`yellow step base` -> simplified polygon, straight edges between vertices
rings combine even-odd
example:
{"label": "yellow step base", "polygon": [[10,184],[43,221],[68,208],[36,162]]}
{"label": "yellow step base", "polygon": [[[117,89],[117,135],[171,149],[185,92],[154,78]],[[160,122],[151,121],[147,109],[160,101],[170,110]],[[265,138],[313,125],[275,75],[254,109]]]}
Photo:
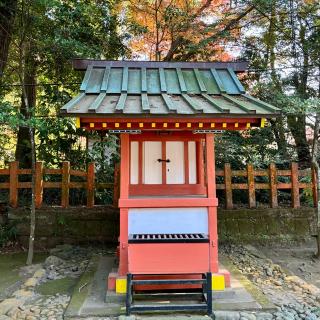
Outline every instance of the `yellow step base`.
{"label": "yellow step base", "polygon": [[[225,290],[225,279],[224,275],[216,274],[212,274],[212,290],[215,291],[220,291]],[[126,278],[117,278],[116,281],[116,293],[119,294],[125,294],[127,290],[127,282]]]}

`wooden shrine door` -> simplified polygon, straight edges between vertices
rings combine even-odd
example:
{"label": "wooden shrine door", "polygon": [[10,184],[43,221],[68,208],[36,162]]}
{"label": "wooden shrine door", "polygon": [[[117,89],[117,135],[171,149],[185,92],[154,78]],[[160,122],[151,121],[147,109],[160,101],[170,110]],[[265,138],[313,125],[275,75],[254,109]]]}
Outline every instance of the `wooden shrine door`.
{"label": "wooden shrine door", "polygon": [[130,194],[133,195],[188,195],[205,194],[205,186],[200,182],[199,175],[200,159],[197,153],[197,144],[200,145],[199,141],[190,139],[190,140],[176,138],[160,139],[156,137],[151,139],[142,141],[132,140],[130,144]]}

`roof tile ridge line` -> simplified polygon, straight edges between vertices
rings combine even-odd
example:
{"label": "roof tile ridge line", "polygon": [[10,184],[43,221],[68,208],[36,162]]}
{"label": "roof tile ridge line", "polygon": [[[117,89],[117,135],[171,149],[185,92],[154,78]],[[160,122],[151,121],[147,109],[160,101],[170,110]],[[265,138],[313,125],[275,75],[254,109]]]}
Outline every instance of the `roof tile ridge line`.
{"label": "roof tile ridge line", "polygon": [[150,106],[148,97],[147,93],[142,93],[141,96],[141,100],[142,110],[145,111],[149,111],[150,113]]}
{"label": "roof tile ridge line", "polygon": [[159,74],[160,86],[160,91],[163,92],[167,92],[166,80],[165,78],[164,69],[162,68],[157,69],[159,70]]}
{"label": "roof tile ridge line", "polygon": [[245,93],[245,90],[243,86],[236,75],[235,74],[233,70],[229,67],[228,66],[227,70],[233,81],[236,86],[240,92],[241,93]]}
{"label": "roof tile ridge line", "polygon": [[197,81],[197,83],[200,89],[201,93],[203,92],[207,92],[207,89],[201,77],[201,75],[198,68],[194,68],[193,70]]}
{"label": "roof tile ridge line", "polygon": [[203,112],[203,108],[195,101],[193,101],[193,100],[188,94],[182,93],[182,96],[183,98],[192,109],[199,112]]}
{"label": "roof tile ridge line", "polygon": [[115,109],[117,111],[123,111],[124,109],[125,104],[127,97],[127,93],[121,93],[117,102]]}
{"label": "roof tile ridge line", "polygon": [[164,101],[166,106],[169,111],[177,111],[177,108],[172,101],[170,97],[167,93],[162,93],[161,95]]}
{"label": "roof tile ridge line", "polygon": [[201,95],[205,100],[209,102],[209,104],[210,104],[221,112],[230,113],[230,109],[224,109],[219,106],[210,95],[202,93]]}
{"label": "roof tile ridge line", "polygon": [[105,92],[107,91],[107,89],[111,73],[111,68],[109,67],[105,67],[105,69],[101,85],[100,90],[100,91]]}
{"label": "roof tile ridge line", "polygon": [[179,68],[175,68],[175,70],[177,74],[180,90],[183,93],[187,93],[186,83],[185,82],[181,68],[177,67]]}
{"label": "roof tile ridge line", "polygon": [[71,99],[68,103],[63,106],[60,110],[63,110],[67,112],[78,102],[85,96],[85,92],[80,92],[78,95]]}
{"label": "roof tile ridge line", "polygon": [[266,108],[267,110],[276,112],[277,111],[281,111],[281,109],[270,104],[263,101],[252,96],[248,94],[242,94],[242,96],[253,102],[254,102],[260,106]]}
{"label": "roof tile ridge line", "polygon": [[220,93],[222,92],[226,92],[226,89],[225,89],[223,84],[218,73],[217,73],[216,69],[211,68],[210,70],[213,77],[220,91]]}
{"label": "roof tile ridge line", "polygon": [[243,101],[239,101],[236,99],[227,94],[221,94],[226,100],[235,104],[241,109],[246,112],[249,113],[256,113],[256,110],[252,109],[249,108],[245,106],[242,102]]}
{"label": "roof tile ridge line", "polygon": [[100,106],[102,102],[106,96],[106,92],[101,92],[90,106],[89,105],[88,111],[92,111],[96,112]]}
{"label": "roof tile ridge line", "polygon": [[127,67],[122,68],[123,71],[122,72],[122,79],[121,88],[121,92],[127,92],[128,90],[128,76],[129,68]]}
{"label": "roof tile ridge line", "polygon": [[85,91],[87,87],[91,74],[91,73],[93,69],[93,65],[89,65],[86,70],[85,75],[83,79],[82,83],[80,87],[80,91]]}
{"label": "roof tile ridge line", "polygon": [[147,92],[147,80],[146,67],[143,67],[140,69],[141,73],[141,92]]}

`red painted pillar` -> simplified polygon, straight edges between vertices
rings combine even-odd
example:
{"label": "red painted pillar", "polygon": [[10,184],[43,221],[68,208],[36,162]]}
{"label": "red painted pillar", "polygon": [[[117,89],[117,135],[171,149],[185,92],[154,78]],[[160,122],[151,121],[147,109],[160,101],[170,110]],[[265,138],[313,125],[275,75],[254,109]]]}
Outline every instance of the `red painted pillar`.
{"label": "red painted pillar", "polygon": [[[130,147],[129,134],[120,134],[120,146],[121,150],[120,155],[120,200],[128,199],[129,195],[129,179],[130,151]],[[120,239],[119,237],[120,245],[119,243],[120,254],[119,269],[118,271],[120,276],[126,275],[128,270],[128,208],[120,208]]]}
{"label": "red painted pillar", "polygon": [[[215,166],[214,141],[214,134],[210,133],[211,134],[206,134],[206,145],[205,149],[206,157],[206,163],[207,185],[207,198],[216,198]],[[219,268],[218,263],[218,243],[217,220],[217,207],[210,206],[212,207],[208,207],[208,220],[209,230],[210,250],[209,255],[210,253],[210,271],[214,273],[218,271]]]}
{"label": "red painted pillar", "polygon": [[205,185],[204,178],[204,170],[203,151],[203,141],[202,139],[196,142],[197,164],[197,180],[200,185],[203,186]]}

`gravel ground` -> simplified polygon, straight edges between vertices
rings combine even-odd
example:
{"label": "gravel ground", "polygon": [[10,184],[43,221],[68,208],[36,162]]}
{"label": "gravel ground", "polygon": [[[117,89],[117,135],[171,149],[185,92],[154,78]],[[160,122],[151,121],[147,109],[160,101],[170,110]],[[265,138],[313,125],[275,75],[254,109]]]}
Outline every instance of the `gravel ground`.
{"label": "gravel ground", "polygon": [[[284,270],[279,264],[275,264],[271,259],[264,254],[262,250],[251,246],[244,247],[244,246],[226,245],[220,248],[221,254],[227,257],[236,266],[238,270],[256,285],[268,298],[272,302],[278,307],[278,312],[274,313],[272,319],[295,320],[315,320],[320,319],[320,289],[314,285],[305,281],[292,273]],[[253,317],[251,319],[257,319]]]}
{"label": "gravel ground", "polygon": [[[275,249],[257,248],[251,246],[229,245],[220,246],[220,254],[229,260],[239,271],[256,285],[277,307],[277,311],[272,314],[268,313],[238,312],[216,312],[216,320],[315,320],[320,319],[320,289],[314,283],[318,284],[318,269],[309,268],[309,262],[313,260],[311,253],[308,258],[303,256],[304,261],[295,263],[295,253],[291,248],[290,264],[298,267],[286,269],[284,265],[286,261],[285,257],[275,253]],[[50,255],[43,264],[22,268],[21,272],[31,275],[11,297],[0,303],[0,320],[58,320],[63,319],[63,314],[71,298],[70,293],[41,294],[36,290],[40,285],[49,284],[53,281],[66,278],[77,279],[84,271],[93,253],[103,255],[110,254],[114,251],[109,249],[86,248],[64,245],[50,251]],[[311,275],[304,277],[296,276],[299,267],[301,262]],[[319,262],[315,261],[313,266]],[[299,255],[297,259],[301,259]]]}

